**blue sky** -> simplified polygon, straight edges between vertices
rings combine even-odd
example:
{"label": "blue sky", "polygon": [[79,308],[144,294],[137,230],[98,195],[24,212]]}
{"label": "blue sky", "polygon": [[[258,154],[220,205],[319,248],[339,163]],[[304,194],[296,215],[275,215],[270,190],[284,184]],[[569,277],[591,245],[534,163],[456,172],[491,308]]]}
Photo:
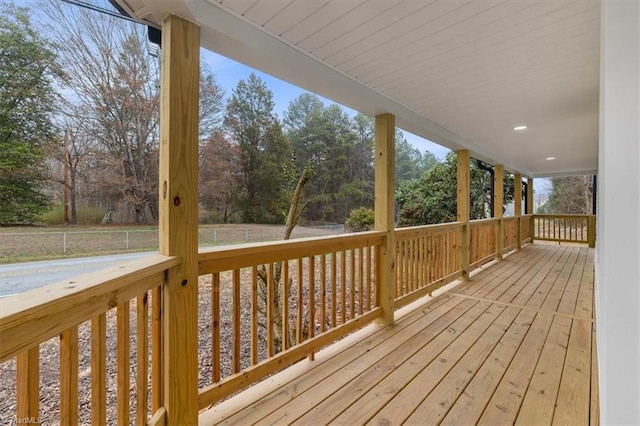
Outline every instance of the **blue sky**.
{"label": "blue sky", "polygon": [[[298,87],[259,71],[202,48],[201,53],[202,61],[208,64],[218,82],[224,90],[226,97],[229,97],[233,89],[237,84],[240,79],[246,79],[253,71],[265,81],[269,89],[273,92],[275,105],[275,111],[281,119],[284,111],[288,108],[290,101],[307,91]],[[429,151],[436,155],[436,157],[443,159],[450,150],[442,146],[410,133],[404,131],[405,136],[408,141],[422,152]],[[342,107],[349,115],[354,116],[356,111],[341,105]],[[321,97],[326,105],[333,103],[331,100]]]}

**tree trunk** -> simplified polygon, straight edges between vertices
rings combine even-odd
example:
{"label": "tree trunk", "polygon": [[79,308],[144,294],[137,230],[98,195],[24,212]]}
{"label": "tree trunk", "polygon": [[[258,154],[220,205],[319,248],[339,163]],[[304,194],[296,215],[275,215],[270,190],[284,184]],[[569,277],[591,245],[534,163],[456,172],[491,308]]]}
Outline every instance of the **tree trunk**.
{"label": "tree trunk", "polygon": [[70,199],[69,199],[71,211],[71,218],[70,223],[74,225],[78,225],[77,210],[77,165],[71,165],[70,170],[70,186],[69,184]]}
{"label": "tree trunk", "polygon": [[[268,301],[268,285],[274,286],[274,296],[272,312],[282,312],[283,301],[282,299],[283,291],[281,291],[282,263],[276,263],[274,269],[273,277],[270,283],[268,280],[267,265],[261,265],[258,269],[259,284],[258,288],[261,305],[265,309],[261,313],[266,316],[266,308]],[[305,206],[300,207],[300,201],[302,197],[304,185],[311,179],[311,171],[305,168],[301,174],[293,194],[291,200],[285,226],[284,240],[290,239],[293,230],[296,225],[301,213]],[[282,315],[275,315],[273,319],[274,349],[275,354],[281,352],[284,348],[284,343],[286,338],[289,346],[296,331],[294,327],[290,327],[291,333],[288,337],[284,335],[284,327]],[[286,293],[290,294],[291,280],[285,284],[290,290]]]}

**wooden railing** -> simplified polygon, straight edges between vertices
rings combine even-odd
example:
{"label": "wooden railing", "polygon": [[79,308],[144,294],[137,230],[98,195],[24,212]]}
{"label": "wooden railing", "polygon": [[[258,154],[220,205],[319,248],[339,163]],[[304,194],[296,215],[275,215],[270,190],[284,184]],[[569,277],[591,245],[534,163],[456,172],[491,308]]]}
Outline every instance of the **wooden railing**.
{"label": "wooden railing", "polygon": [[519,217],[504,217],[503,220],[503,251],[508,252],[518,248],[518,224],[521,223]]}
{"label": "wooden railing", "polygon": [[459,222],[407,228],[400,228],[395,231],[396,251],[396,289],[395,308],[401,307],[413,301],[458,278],[462,273],[459,252],[461,233],[463,229],[463,224]]}
{"label": "wooden railing", "polygon": [[[39,407],[41,385],[47,389],[59,389],[59,424],[97,423],[129,424],[131,415],[137,424],[145,424],[162,406],[161,295],[167,270],[180,264],[178,258],[155,255],[93,274],[30,291],[26,297],[8,297],[3,300],[0,318],[0,363],[15,361],[17,392],[17,409],[13,419],[19,422],[25,419],[38,420],[45,423],[56,423],[55,419],[41,417]],[[60,351],[60,365],[40,361],[41,345],[50,352]],[[52,416],[51,408],[43,411]],[[78,412],[79,407],[86,408],[85,412]],[[44,383],[45,379],[58,383]]]}
{"label": "wooden railing", "polygon": [[376,263],[385,232],[366,232],[350,235],[211,249],[199,254],[202,296],[209,299],[209,307],[199,312],[199,316],[209,318],[208,337],[200,341],[210,347],[200,365],[212,365],[202,373],[198,407],[203,409],[249,385],[308,356],[312,358],[315,351],[379,317],[381,312],[376,299]]}
{"label": "wooden railing", "polygon": [[527,215],[523,215],[520,220],[521,224],[521,243],[532,242],[533,238],[533,215],[529,214]]}
{"label": "wooden railing", "polygon": [[[379,300],[381,286],[392,286],[393,308],[397,309],[460,277],[465,269],[470,271],[533,239],[595,243],[595,221],[593,216],[529,216],[460,222],[395,230],[395,277],[392,283],[381,282],[377,270],[386,237],[385,232],[369,232],[332,237],[221,247],[202,251],[198,256],[200,281],[199,296],[199,410],[204,408],[306,357],[312,358],[318,349],[383,316]],[[41,389],[60,389],[54,412],[59,410],[59,419],[47,418],[42,421],[66,424],[89,422],[96,424],[114,423],[161,424],[164,420],[164,357],[181,348],[163,347],[163,302],[162,297],[170,297],[165,279],[180,262],[179,258],[156,255],[117,267],[0,300],[0,362],[4,370],[16,370],[16,412],[12,419],[39,418],[39,404],[43,405]],[[59,351],[61,363],[45,362],[40,354],[52,352]],[[469,265],[463,265],[464,242],[469,237]]]}
{"label": "wooden railing", "polygon": [[471,221],[470,226],[470,246],[469,261],[471,269],[493,260],[497,254],[497,228],[499,225],[499,219],[484,219]]}
{"label": "wooden railing", "polygon": [[534,220],[534,231],[533,238],[536,240],[581,243],[588,243],[590,247],[595,247],[596,230],[595,229],[595,216],[591,215],[536,215],[533,216]]}

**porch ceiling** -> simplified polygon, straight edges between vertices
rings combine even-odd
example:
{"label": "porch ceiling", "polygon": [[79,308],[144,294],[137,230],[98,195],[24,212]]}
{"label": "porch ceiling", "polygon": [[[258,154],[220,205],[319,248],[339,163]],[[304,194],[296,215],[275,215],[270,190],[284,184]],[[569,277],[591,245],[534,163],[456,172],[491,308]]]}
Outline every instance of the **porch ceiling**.
{"label": "porch ceiling", "polygon": [[[157,26],[170,10],[202,25],[202,46],[370,115],[386,112],[394,113],[399,127],[453,149],[468,148],[475,157],[533,177],[594,172],[597,167],[600,35],[600,1],[460,0],[434,1],[359,0],[114,0],[132,15]],[[528,125],[526,131],[513,131],[514,126]]]}

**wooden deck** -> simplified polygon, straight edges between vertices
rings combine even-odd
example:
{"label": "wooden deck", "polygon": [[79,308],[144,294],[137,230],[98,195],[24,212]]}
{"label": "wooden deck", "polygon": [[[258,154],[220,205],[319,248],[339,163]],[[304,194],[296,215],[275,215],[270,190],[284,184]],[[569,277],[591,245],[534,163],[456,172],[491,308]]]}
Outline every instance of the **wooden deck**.
{"label": "wooden deck", "polygon": [[303,361],[200,415],[200,424],[377,424],[381,425],[412,424],[540,424],[598,424],[593,295],[593,252],[588,247],[552,244],[530,245],[472,276],[470,280],[429,301],[416,304],[389,328],[372,325],[316,354],[316,361]]}

